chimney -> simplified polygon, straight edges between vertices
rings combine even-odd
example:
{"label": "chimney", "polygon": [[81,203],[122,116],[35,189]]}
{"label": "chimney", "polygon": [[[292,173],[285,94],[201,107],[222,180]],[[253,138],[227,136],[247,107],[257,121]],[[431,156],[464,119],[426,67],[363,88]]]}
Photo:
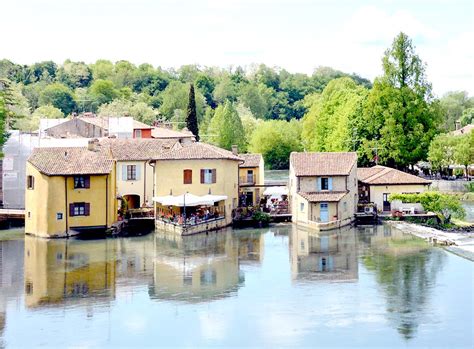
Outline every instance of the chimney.
{"label": "chimney", "polygon": [[455,130],[458,130],[462,127],[460,127],[461,125],[460,121],[455,121]]}
{"label": "chimney", "polygon": [[232,153],[237,156],[238,154],[238,146],[236,145],[232,145],[231,150],[232,148]]}
{"label": "chimney", "polygon": [[95,139],[90,139],[88,142],[88,150],[91,151],[95,151],[96,149],[96,144],[97,144]]}

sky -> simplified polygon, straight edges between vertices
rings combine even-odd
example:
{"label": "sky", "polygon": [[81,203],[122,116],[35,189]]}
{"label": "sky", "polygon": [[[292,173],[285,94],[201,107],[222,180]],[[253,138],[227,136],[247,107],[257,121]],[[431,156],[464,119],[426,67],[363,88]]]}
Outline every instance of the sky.
{"label": "sky", "polygon": [[135,64],[148,63],[165,68],[178,67],[184,64],[195,64],[228,68],[262,63],[283,68],[291,72],[311,73],[319,66],[328,66],[350,73],[356,73],[371,80],[382,73],[381,57],[401,30],[410,36],[420,57],[427,65],[427,75],[437,97],[454,90],[465,90],[474,96],[474,0],[358,0],[80,0],[0,0],[1,31],[0,36],[0,59],[7,58],[17,63],[28,64],[49,59],[61,64],[66,59],[91,63],[99,59],[128,60]]}

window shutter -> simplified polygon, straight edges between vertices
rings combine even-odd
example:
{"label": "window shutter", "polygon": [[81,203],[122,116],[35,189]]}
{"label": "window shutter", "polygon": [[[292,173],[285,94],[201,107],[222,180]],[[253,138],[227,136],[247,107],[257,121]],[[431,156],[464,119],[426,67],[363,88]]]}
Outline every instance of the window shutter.
{"label": "window shutter", "polygon": [[90,188],[90,176],[85,176],[84,180],[85,186],[85,188]]}
{"label": "window shutter", "polygon": [[86,203],[84,204],[85,206],[84,213],[85,211],[85,216],[89,216],[90,214],[90,203]]}
{"label": "window shutter", "polygon": [[216,169],[212,169],[212,183],[216,183]]}
{"label": "window shutter", "polygon": [[69,214],[70,216],[74,216],[74,204],[72,203],[70,204],[69,205]]}
{"label": "window shutter", "polygon": [[136,165],[136,180],[140,180],[141,172],[141,165]]}
{"label": "window shutter", "polygon": [[331,191],[332,191],[332,177],[329,177],[328,180],[328,190]]}
{"label": "window shutter", "polygon": [[188,169],[184,170],[183,171],[183,183],[186,184],[192,184],[192,170]]}
{"label": "window shutter", "polygon": [[318,177],[317,180],[317,190],[320,191],[321,191],[321,177]]}
{"label": "window shutter", "polygon": [[122,181],[126,181],[127,179],[127,165],[122,165]]}
{"label": "window shutter", "polygon": [[35,184],[35,180],[34,176],[31,176],[31,189],[34,189]]}
{"label": "window shutter", "polygon": [[201,169],[200,172],[200,183],[203,184],[204,182],[204,169]]}

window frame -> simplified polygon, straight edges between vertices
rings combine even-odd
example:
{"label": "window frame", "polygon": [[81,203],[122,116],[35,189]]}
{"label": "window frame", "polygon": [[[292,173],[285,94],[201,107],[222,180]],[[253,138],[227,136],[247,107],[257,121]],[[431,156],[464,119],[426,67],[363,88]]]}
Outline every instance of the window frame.
{"label": "window frame", "polygon": [[133,164],[131,165],[126,165],[126,175],[127,181],[136,181],[137,179],[137,168],[136,170],[137,165]]}
{"label": "window frame", "polygon": [[35,179],[33,175],[28,175],[27,178],[27,189],[30,190],[34,190],[35,183]]}
{"label": "window frame", "polygon": [[142,138],[142,130],[140,129],[134,129],[134,138]]}
{"label": "window frame", "polygon": [[89,189],[90,187],[90,176],[84,175],[76,175],[78,176],[73,176],[73,181],[74,189]]}
{"label": "window frame", "polygon": [[212,169],[206,168],[205,169],[201,169],[201,184],[215,184],[216,182],[216,169]]}
{"label": "window frame", "polygon": [[82,202],[73,202],[75,203],[70,203],[69,209],[69,213],[70,217],[90,216],[90,203]]}
{"label": "window frame", "polygon": [[[321,191],[328,191],[329,189],[329,177],[321,177]],[[324,182],[326,182],[326,188],[324,188]]]}

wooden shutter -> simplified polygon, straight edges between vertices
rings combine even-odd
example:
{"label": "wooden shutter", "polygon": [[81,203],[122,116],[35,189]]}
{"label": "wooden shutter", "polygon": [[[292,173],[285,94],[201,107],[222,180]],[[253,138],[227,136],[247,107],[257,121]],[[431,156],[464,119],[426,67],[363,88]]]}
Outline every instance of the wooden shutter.
{"label": "wooden shutter", "polygon": [[69,214],[71,217],[74,216],[74,204],[72,203],[70,204],[69,205]]}
{"label": "wooden shutter", "polygon": [[204,183],[204,179],[205,175],[204,169],[201,169],[200,172],[200,183],[202,184]]}
{"label": "wooden shutter", "polygon": [[216,169],[212,169],[212,183],[216,183]]}
{"label": "wooden shutter", "polygon": [[85,216],[89,216],[90,214],[90,203],[85,203],[84,206],[85,206],[84,210]]}
{"label": "wooden shutter", "polygon": [[127,165],[122,165],[122,181],[126,181],[127,179]]}
{"label": "wooden shutter", "polygon": [[86,188],[90,188],[90,176],[84,176],[85,189]]}
{"label": "wooden shutter", "polygon": [[183,170],[183,183],[186,184],[192,184],[192,170],[188,169],[184,169],[186,170]]}
{"label": "wooden shutter", "polygon": [[331,191],[332,191],[332,179],[330,176],[328,179],[328,190]]}
{"label": "wooden shutter", "polygon": [[136,180],[140,180],[141,174],[141,165],[137,165],[135,166]]}
{"label": "wooden shutter", "polygon": [[317,180],[317,190],[320,191],[321,191],[321,177],[318,177]]}

